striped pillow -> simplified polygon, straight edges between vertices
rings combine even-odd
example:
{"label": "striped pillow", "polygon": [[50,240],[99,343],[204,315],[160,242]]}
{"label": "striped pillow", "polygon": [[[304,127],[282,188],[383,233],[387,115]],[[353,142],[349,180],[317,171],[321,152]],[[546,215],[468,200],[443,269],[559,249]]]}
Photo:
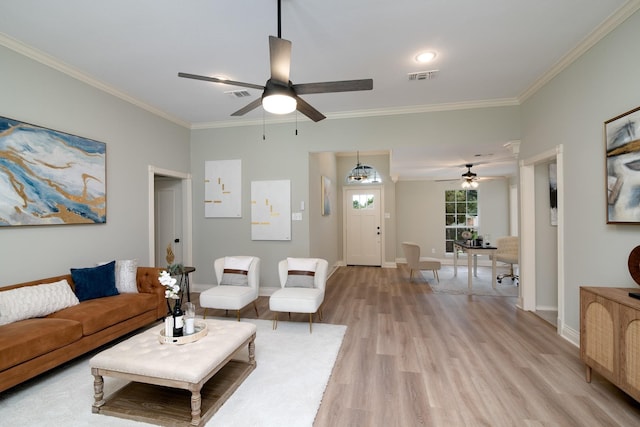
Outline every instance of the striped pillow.
{"label": "striped pillow", "polygon": [[252,258],[225,257],[223,274],[220,285],[241,286],[248,286],[248,272],[252,259]]}
{"label": "striped pillow", "polygon": [[315,288],[315,273],[317,261],[314,259],[287,258],[288,271],[287,280],[285,283],[285,287],[290,287]]}

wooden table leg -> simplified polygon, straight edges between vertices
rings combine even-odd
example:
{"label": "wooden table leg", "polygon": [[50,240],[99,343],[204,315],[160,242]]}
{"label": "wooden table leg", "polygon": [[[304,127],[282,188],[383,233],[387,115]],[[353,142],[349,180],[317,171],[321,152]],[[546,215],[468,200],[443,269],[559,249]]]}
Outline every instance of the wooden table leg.
{"label": "wooden table leg", "polygon": [[587,365],[586,368],[586,373],[585,371],[586,377],[586,382],[589,383],[591,382],[592,371],[591,367]]}
{"label": "wooden table leg", "polygon": [[191,413],[192,417],[191,421],[191,425],[196,426],[200,425],[201,417],[201,394],[200,389],[196,390],[192,390],[191,403]]}
{"label": "wooden table leg", "polygon": [[94,402],[92,406],[92,413],[99,413],[99,409],[105,402],[103,389],[104,385],[104,381],[102,376],[98,374],[98,370],[96,368],[92,368],[92,375],[94,375]]}
{"label": "wooden table leg", "polygon": [[456,277],[457,277],[457,268],[458,254],[459,248],[454,245],[453,263],[454,267],[454,272],[453,276]]}
{"label": "wooden table leg", "polygon": [[472,278],[473,274],[472,267],[472,259],[473,255],[468,251],[467,250],[468,276],[468,289],[471,290],[472,288]]}
{"label": "wooden table leg", "polygon": [[496,258],[494,254],[492,257],[492,276],[491,281],[492,279],[492,285],[493,289],[496,289],[496,282],[497,278],[496,269]]}
{"label": "wooden table leg", "polygon": [[250,341],[248,345],[248,352],[249,364],[254,365],[255,365],[255,334]]}

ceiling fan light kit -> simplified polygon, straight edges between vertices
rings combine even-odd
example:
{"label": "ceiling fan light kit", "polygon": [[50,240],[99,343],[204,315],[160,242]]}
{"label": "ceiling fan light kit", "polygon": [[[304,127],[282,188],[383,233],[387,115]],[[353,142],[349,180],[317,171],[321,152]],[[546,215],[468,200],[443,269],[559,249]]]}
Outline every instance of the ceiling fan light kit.
{"label": "ceiling fan light kit", "polygon": [[463,189],[467,189],[471,188],[474,189],[478,187],[477,174],[472,172],[470,170],[473,165],[471,164],[467,164],[464,166],[468,168],[467,172],[466,172],[461,175],[463,180],[461,185]]}
{"label": "ceiling fan light kit", "polygon": [[289,81],[291,58],[291,41],[281,38],[280,24],[281,18],[281,0],[278,0],[278,37],[269,36],[270,60],[271,77],[264,86],[248,83],[186,73],[178,73],[179,77],[187,78],[263,90],[263,96],[231,114],[233,116],[241,116],[262,105],[266,111],[276,114],[287,114],[297,110],[315,122],[322,120],[327,117],[297,95],[304,94],[331,93],[339,92],[373,90],[373,80],[369,79],[322,82],[302,84],[293,84]]}
{"label": "ceiling fan light kit", "polygon": [[288,114],[296,110],[297,105],[297,101],[293,98],[287,95],[277,94],[273,94],[275,95],[264,96],[262,100],[262,105],[264,109],[268,112],[273,114],[277,114],[281,115]]}

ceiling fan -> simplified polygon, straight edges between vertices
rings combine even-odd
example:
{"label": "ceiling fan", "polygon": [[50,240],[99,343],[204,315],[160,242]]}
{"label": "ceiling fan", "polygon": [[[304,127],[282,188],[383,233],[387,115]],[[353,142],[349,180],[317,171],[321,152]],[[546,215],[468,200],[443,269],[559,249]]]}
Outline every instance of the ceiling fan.
{"label": "ceiling fan", "polygon": [[466,164],[465,167],[467,167],[467,172],[463,173],[461,176],[463,180],[462,184],[462,188],[477,188],[478,186],[478,178],[476,173],[471,172],[471,168],[474,164]]}
{"label": "ceiling fan", "polygon": [[281,0],[278,0],[278,37],[269,36],[270,60],[271,75],[264,86],[260,85],[186,73],[178,72],[179,77],[187,78],[263,90],[262,96],[240,109],[231,114],[231,116],[241,116],[262,105],[266,111],[276,114],[287,114],[297,110],[315,122],[325,119],[326,116],[302,99],[299,95],[322,93],[328,93],[354,91],[373,90],[373,79],[350,80],[299,84],[293,84],[289,79],[290,74],[291,52],[292,42],[281,38]]}

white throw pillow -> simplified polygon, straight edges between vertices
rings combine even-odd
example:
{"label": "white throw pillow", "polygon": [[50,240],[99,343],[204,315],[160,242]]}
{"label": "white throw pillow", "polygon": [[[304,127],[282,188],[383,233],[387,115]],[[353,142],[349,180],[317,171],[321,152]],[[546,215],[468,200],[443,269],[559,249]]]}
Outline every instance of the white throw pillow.
{"label": "white throw pillow", "polygon": [[132,260],[116,260],[115,271],[115,281],[116,287],[120,293],[138,293],[137,282],[136,282],[138,262],[137,258]]}
{"label": "white throw pillow", "polygon": [[287,257],[287,266],[288,270],[303,271],[316,272],[317,261],[316,259],[302,258],[291,258]]}
{"label": "white throw pillow", "polygon": [[32,286],[26,286],[5,291],[0,291],[0,325],[2,325],[26,319],[37,317],[42,317],[65,308],[79,304],[79,300],[73,292],[66,279],[57,282]]}
{"label": "white throw pillow", "polygon": [[[133,259],[131,260],[116,260],[115,269],[115,286],[119,293],[138,293],[136,278],[137,278],[138,259]],[[99,266],[109,263],[107,262],[100,262],[96,265]]]}
{"label": "white throw pillow", "polygon": [[238,257],[233,257],[227,256],[224,260],[224,268],[227,269],[239,270],[248,271],[253,258],[249,257],[244,258]]}

